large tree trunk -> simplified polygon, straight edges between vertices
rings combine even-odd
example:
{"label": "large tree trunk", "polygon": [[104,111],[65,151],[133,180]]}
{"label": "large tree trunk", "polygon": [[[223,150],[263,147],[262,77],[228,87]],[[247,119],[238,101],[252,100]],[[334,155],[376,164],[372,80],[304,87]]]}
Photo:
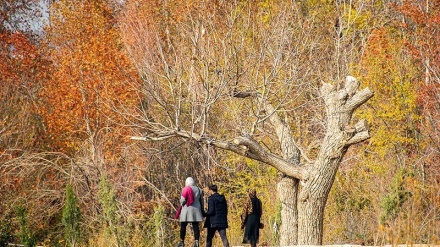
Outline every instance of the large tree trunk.
{"label": "large tree trunk", "polygon": [[359,83],[354,77],[347,77],[345,87],[341,90],[337,91],[335,87],[328,84],[324,84],[321,91],[326,106],[327,120],[327,130],[321,146],[320,151],[314,163],[309,169],[311,171],[307,179],[302,179],[298,199],[298,244],[303,245],[322,245],[323,230],[324,209],[340,163],[346,152],[349,146],[360,141],[364,140],[369,137],[368,129],[365,121],[361,121],[354,125],[350,125],[351,118],[354,111],[367,100],[372,97],[373,93],[368,89],[362,91],[358,91]]}
{"label": "large tree trunk", "polygon": [[[280,245],[291,245],[297,243],[298,235],[298,217],[297,202],[299,179],[283,174],[283,176],[279,182],[277,187],[279,199],[281,204],[281,215],[282,223],[280,229]],[[278,114],[273,114],[277,111],[271,104],[264,99],[259,97],[259,101],[263,106],[264,110],[269,114],[269,119],[273,126],[276,134],[280,143],[280,147],[283,154],[283,158],[290,163],[289,166],[296,166],[300,165],[301,153],[296,145],[289,126]]]}
{"label": "large tree trunk", "polygon": [[323,160],[317,160],[316,165],[317,169],[314,171],[312,176],[301,186],[298,198],[298,239],[297,243],[301,245],[322,245],[323,229],[324,210],[328,196],[335,178],[341,158],[343,157],[344,150],[340,150],[340,156],[336,157],[332,157],[326,154],[326,158]]}
{"label": "large tree trunk", "polygon": [[323,215],[324,209],[326,202],[326,198],[322,197],[320,198],[314,196],[310,197],[305,201],[300,201],[298,204],[298,239],[297,243],[300,245],[322,245],[323,225]]}
{"label": "large tree trunk", "polygon": [[279,233],[280,235],[280,245],[296,245],[298,237],[298,217],[297,202],[298,180],[291,177],[284,176],[278,183],[278,193],[279,199],[281,203],[281,216],[282,222]]}

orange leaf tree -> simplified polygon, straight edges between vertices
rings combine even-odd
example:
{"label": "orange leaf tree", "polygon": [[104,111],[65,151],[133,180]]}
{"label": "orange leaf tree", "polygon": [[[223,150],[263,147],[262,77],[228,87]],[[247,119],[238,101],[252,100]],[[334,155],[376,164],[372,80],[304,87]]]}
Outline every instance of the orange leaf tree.
{"label": "orange leaf tree", "polygon": [[45,47],[53,64],[53,72],[50,80],[45,82],[41,95],[45,104],[41,111],[47,128],[47,132],[54,151],[61,151],[72,159],[68,162],[60,165],[68,168],[68,174],[62,179],[69,179],[78,194],[87,196],[79,197],[80,205],[95,205],[95,207],[83,207],[83,213],[86,221],[97,213],[98,203],[95,196],[97,192],[97,185],[102,174],[107,174],[116,183],[127,183],[131,182],[130,176],[124,168],[123,152],[124,138],[127,134],[123,124],[123,116],[117,113],[118,109],[122,107],[132,108],[135,96],[132,89],[132,82],[137,81],[137,77],[131,64],[127,58],[118,31],[113,10],[108,5],[106,1],[68,0],[62,0],[52,4],[50,10],[50,23],[46,31],[47,39]]}
{"label": "orange leaf tree", "polygon": [[32,28],[32,23],[36,23],[40,15],[37,0],[5,0],[0,3],[0,175],[0,196],[1,200],[0,205],[0,223],[4,219],[13,220],[14,205],[20,197],[26,197],[32,189],[32,186],[35,182],[35,173],[31,172],[26,177],[20,166],[16,165],[15,161],[28,154],[39,150],[42,145],[44,130],[42,122],[37,110],[39,103],[38,94],[42,81],[47,80],[49,63],[44,59],[36,41],[39,37],[34,33],[38,30]]}
{"label": "orange leaf tree", "polygon": [[[51,138],[57,143],[62,150],[77,150],[79,146],[84,140],[88,140],[92,143],[103,140],[102,136],[119,132],[115,128],[121,120],[114,111],[114,107],[132,102],[133,96],[129,81],[135,80],[132,67],[123,51],[123,46],[120,39],[112,11],[103,1],[71,1],[67,0],[54,3],[51,7],[51,14],[50,25],[47,31],[48,39],[48,47],[51,52],[50,56],[55,68],[51,80],[44,85],[43,95],[48,106],[43,112]],[[107,140],[115,141],[115,139],[105,138]]]}

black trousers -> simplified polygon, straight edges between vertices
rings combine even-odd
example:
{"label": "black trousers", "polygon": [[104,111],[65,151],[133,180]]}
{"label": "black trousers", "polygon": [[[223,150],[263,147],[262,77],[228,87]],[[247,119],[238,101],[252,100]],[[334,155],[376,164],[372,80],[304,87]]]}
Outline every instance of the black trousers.
{"label": "black trousers", "polygon": [[229,243],[226,234],[226,228],[207,228],[207,232],[206,247],[212,247],[212,240],[215,235],[215,232],[218,231],[224,247],[229,247]]}
{"label": "black trousers", "polygon": [[186,235],[186,230],[188,223],[191,223],[193,228],[194,234],[194,236],[195,240],[199,240],[200,236],[200,233],[199,222],[180,222],[181,227],[180,230],[180,236],[181,240],[184,240]]}

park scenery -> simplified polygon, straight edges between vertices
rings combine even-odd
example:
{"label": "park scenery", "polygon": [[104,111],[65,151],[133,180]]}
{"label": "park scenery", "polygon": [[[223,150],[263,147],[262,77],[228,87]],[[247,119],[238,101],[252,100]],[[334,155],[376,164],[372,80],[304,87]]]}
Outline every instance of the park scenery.
{"label": "park scenery", "polygon": [[[173,247],[179,243],[180,221],[174,218],[187,177],[192,177],[202,192],[206,211],[210,185],[217,184],[219,193],[226,197],[228,227],[226,232],[231,246],[251,246],[244,242],[240,217],[252,188],[261,201],[262,212],[258,246],[334,245],[351,246],[440,245],[440,1],[435,0],[124,0],[0,0],[0,246],[95,247]],[[192,247],[195,241],[189,224],[184,245]],[[205,246],[207,231],[201,222],[200,246]],[[217,234],[213,247],[224,246]]]}

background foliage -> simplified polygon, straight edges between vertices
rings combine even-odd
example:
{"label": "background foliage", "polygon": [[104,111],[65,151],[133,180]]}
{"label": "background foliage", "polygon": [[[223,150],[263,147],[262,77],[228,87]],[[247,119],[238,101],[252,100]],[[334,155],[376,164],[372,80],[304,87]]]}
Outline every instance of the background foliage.
{"label": "background foliage", "polygon": [[[276,197],[276,183],[281,176],[273,168],[204,146],[181,140],[139,143],[129,139],[142,123],[137,114],[165,122],[179,101],[187,112],[198,112],[205,99],[214,100],[225,85],[246,89],[262,82],[275,93],[269,96],[282,110],[296,117],[290,126],[311,158],[316,152],[324,122],[321,98],[317,98],[317,89],[322,81],[337,83],[350,73],[375,92],[375,96],[354,116],[368,120],[372,137],[369,141],[352,147],[341,164],[325,210],[324,244],[340,244],[347,243],[373,245],[408,243],[439,243],[440,239],[440,43],[440,3],[436,1],[339,1],[317,0],[295,1],[259,0],[222,1],[96,0],[62,0],[45,2],[33,0],[4,0],[0,5],[0,246],[10,243],[51,246],[174,246],[178,237],[178,223],[172,219],[185,178],[192,175],[202,189],[215,182],[228,200],[230,210],[228,236],[233,245],[242,243],[239,216],[248,188],[256,188],[263,202],[265,227],[259,243],[277,245],[280,207]],[[210,108],[209,127],[227,136],[237,134],[258,114],[252,104],[225,100]],[[265,132],[261,134],[266,146],[276,153],[279,148]],[[223,42],[232,42],[234,50],[225,50]],[[182,115],[181,122],[192,122],[191,115]],[[216,238],[215,246],[221,246],[220,240]]]}

